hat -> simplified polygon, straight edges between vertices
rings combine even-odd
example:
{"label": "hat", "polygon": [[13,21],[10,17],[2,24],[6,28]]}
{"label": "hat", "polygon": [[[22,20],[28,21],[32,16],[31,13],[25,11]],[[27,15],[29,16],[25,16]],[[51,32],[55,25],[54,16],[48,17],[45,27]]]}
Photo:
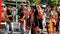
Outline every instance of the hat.
{"label": "hat", "polygon": [[6,7],[6,5],[2,3],[3,8],[5,5]]}

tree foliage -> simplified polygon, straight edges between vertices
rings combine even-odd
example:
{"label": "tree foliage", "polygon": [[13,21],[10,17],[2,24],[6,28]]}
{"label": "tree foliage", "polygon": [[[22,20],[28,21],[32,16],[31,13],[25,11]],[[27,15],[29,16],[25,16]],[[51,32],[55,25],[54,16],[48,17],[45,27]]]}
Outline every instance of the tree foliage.
{"label": "tree foliage", "polygon": [[30,0],[30,3],[31,5],[35,3],[38,4],[40,4],[41,0]]}
{"label": "tree foliage", "polygon": [[36,2],[36,4],[39,4],[43,2],[40,1],[45,1],[43,3],[44,3],[52,5],[57,5],[58,4],[58,0],[30,0],[31,5]]}
{"label": "tree foliage", "polygon": [[53,2],[50,4],[57,5],[58,4],[58,0],[54,0],[50,2]]}

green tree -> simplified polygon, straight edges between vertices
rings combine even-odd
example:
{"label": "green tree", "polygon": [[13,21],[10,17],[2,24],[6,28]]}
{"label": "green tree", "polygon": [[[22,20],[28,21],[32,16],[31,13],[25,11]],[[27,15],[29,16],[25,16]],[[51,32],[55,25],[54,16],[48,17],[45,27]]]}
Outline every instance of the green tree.
{"label": "green tree", "polygon": [[53,5],[57,5],[58,4],[58,0],[49,0],[48,3],[49,4]]}
{"label": "green tree", "polygon": [[35,0],[33,1],[37,3],[35,4],[40,4],[41,0]]}
{"label": "green tree", "polygon": [[[42,0],[42,2],[40,3],[52,5],[57,5],[58,4],[58,0]],[[59,1],[60,1],[60,0],[59,0]]]}
{"label": "green tree", "polygon": [[30,3],[31,5],[35,3],[38,4],[40,4],[41,0],[30,0]]}
{"label": "green tree", "polygon": [[58,0],[54,0],[51,2],[55,5],[59,4],[58,3]]}

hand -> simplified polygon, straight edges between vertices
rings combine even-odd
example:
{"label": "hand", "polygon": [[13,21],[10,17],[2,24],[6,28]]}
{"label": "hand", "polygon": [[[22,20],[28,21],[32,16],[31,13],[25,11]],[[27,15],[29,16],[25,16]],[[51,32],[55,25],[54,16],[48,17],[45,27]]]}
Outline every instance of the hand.
{"label": "hand", "polygon": [[20,24],[21,23],[24,23],[24,20],[23,19],[19,19]]}
{"label": "hand", "polygon": [[26,28],[27,29],[29,30],[29,27],[27,25]]}

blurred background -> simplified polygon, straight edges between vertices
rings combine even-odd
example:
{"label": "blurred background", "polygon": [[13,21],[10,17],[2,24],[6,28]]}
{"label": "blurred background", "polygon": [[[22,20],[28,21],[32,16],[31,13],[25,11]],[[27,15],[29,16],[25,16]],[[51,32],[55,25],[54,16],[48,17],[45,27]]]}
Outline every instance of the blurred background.
{"label": "blurred background", "polygon": [[[18,21],[18,10],[20,6],[21,5],[25,7],[27,4],[29,7],[34,5],[34,4],[38,5],[42,5],[40,6],[47,9],[46,7],[50,6],[59,7],[60,5],[60,0],[2,0],[2,2],[3,8],[7,8],[5,7],[9,5],[10,7],[11,5],[11,8],[12,12],[11,12],[13,16],[13,18],[12,19],[14,20],[12,20],[13,26],[14,32],[15,32],[19,33],[17,32],[21,33],[17,30],[19,30]],[[4,20],[2,20],[2,24],[3,28],[2,26],[3,29],[1,29],[3,33],[4,30],[5,32],[4,27],[5,29],[5,24]]]}

